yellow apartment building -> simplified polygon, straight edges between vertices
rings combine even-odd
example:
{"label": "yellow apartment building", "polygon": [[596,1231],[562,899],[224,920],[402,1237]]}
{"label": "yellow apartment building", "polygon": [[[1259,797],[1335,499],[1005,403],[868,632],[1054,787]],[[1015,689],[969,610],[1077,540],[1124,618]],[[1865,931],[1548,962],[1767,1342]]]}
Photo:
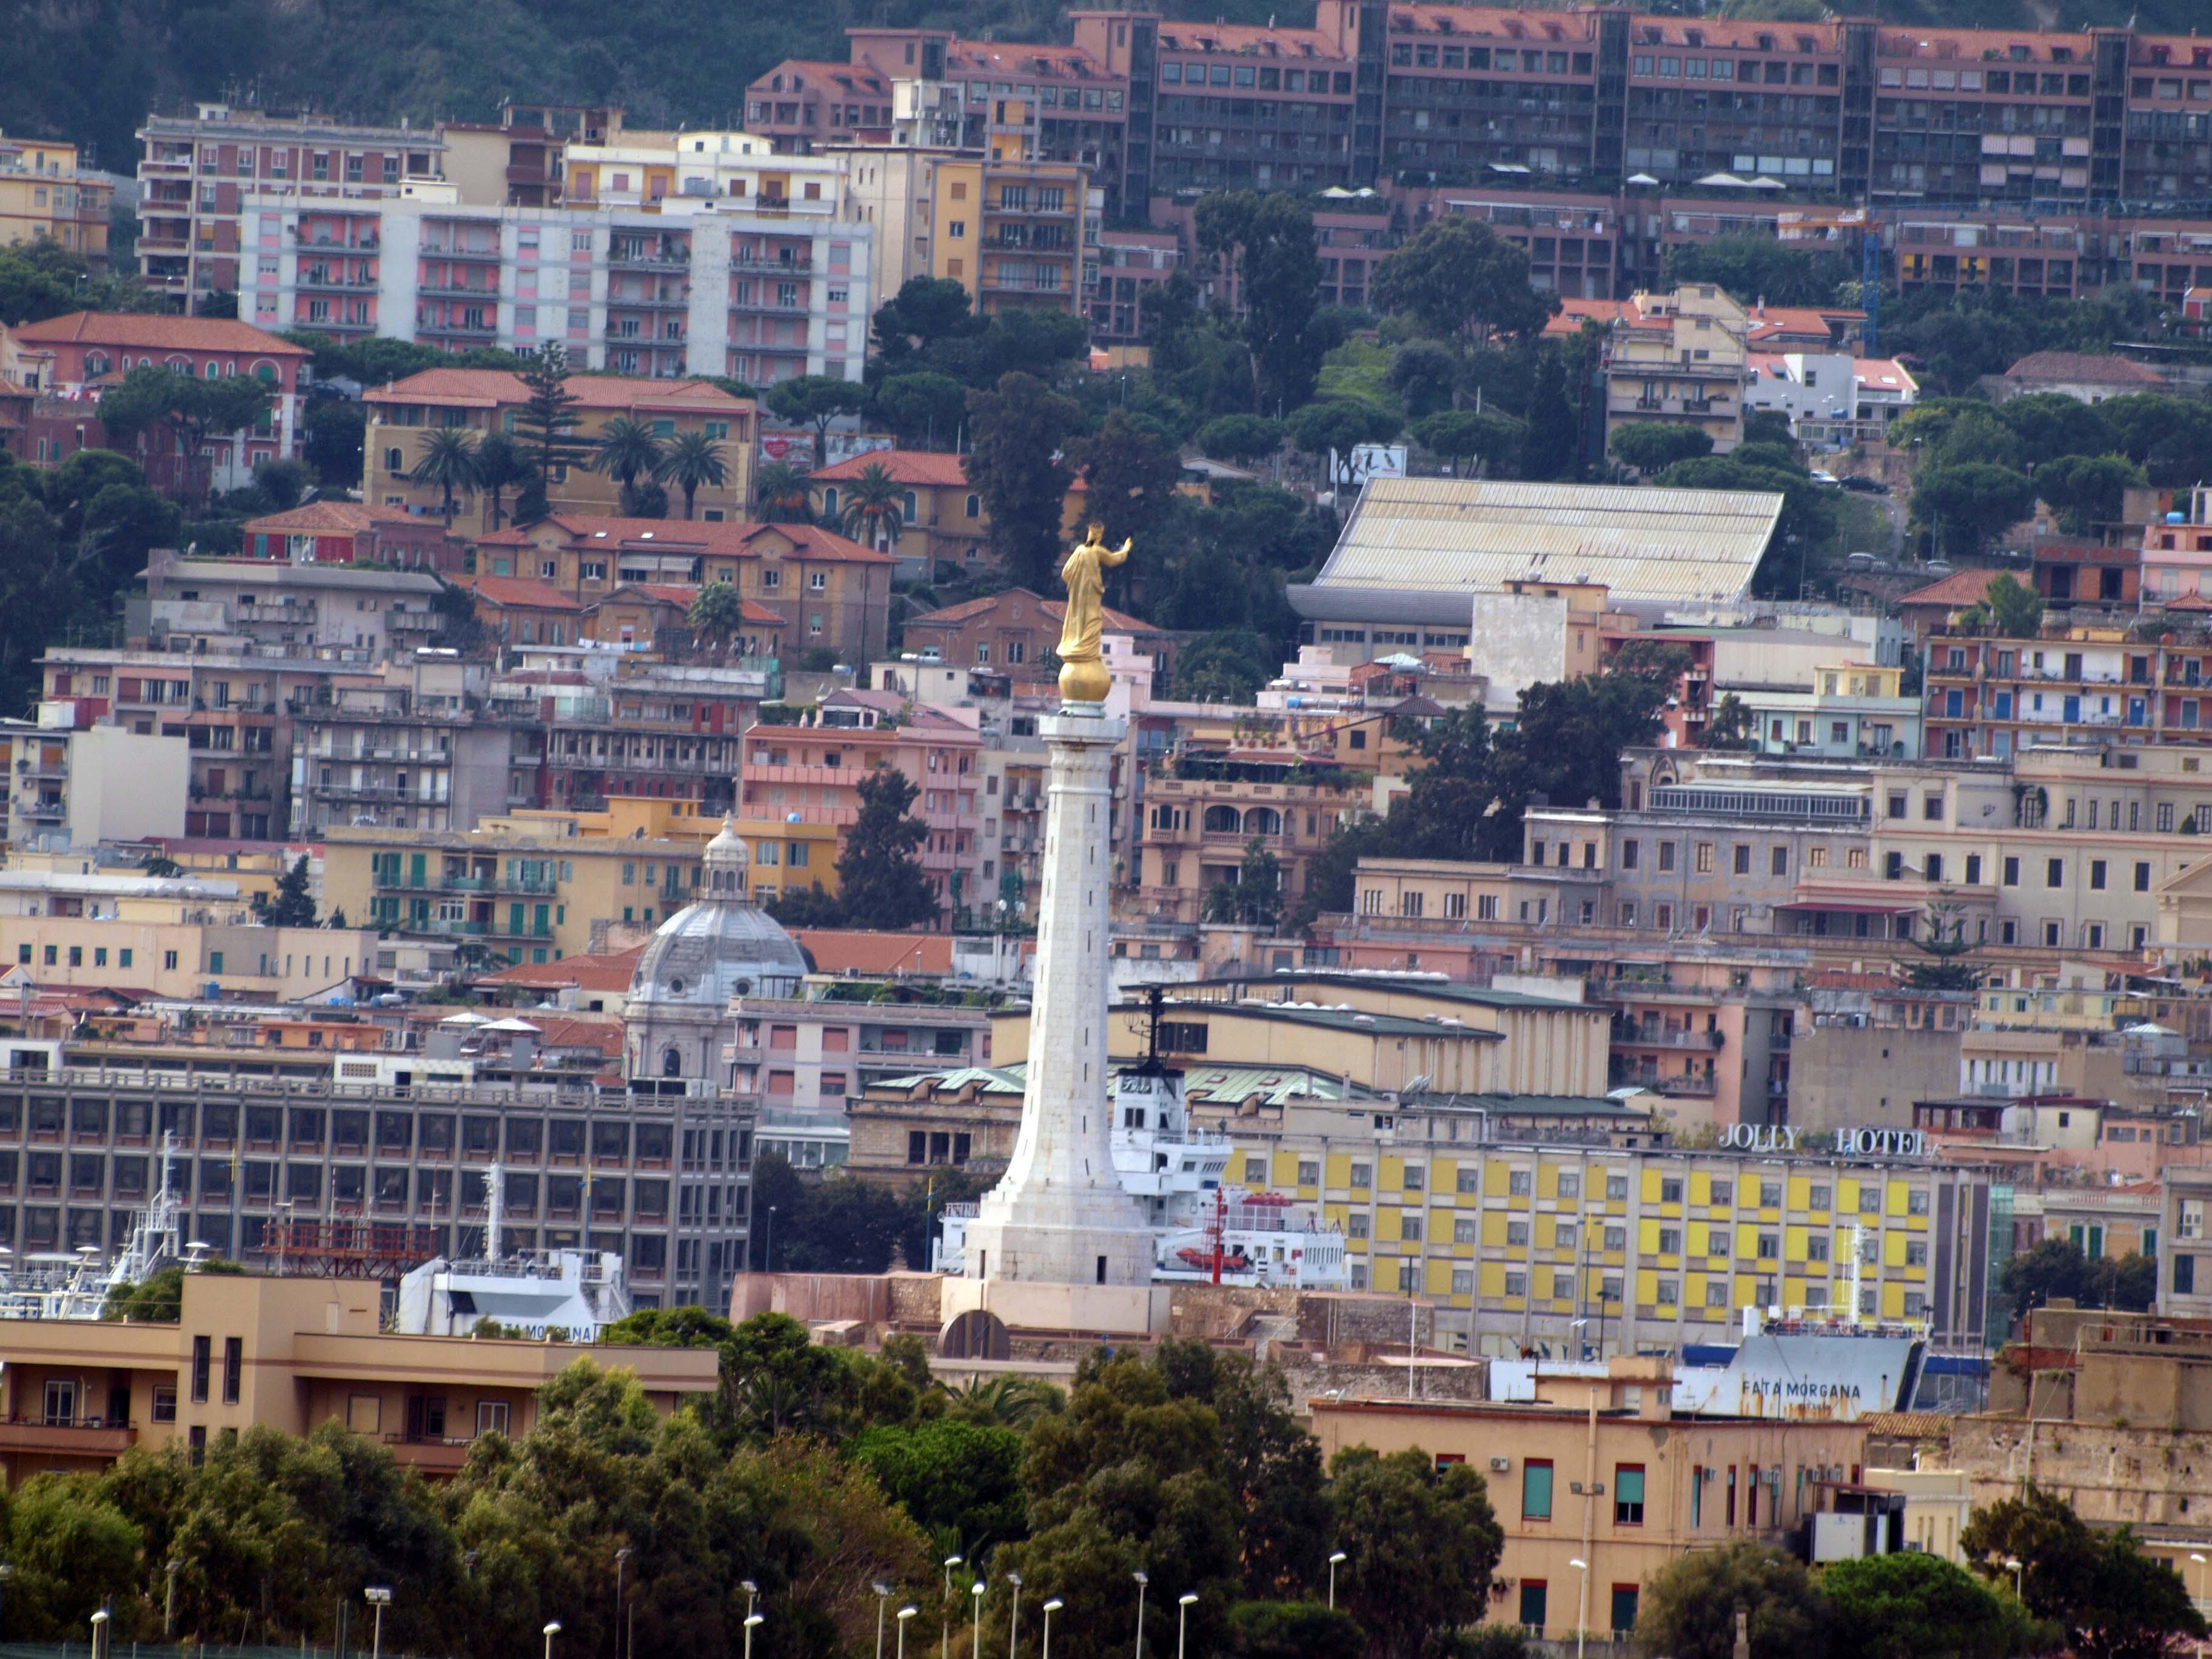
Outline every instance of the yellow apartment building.
{"label": "yellow apartment building", "polygon": [[1686,284],[1669,294],[1638,293],[1627,313],[1614,324],[1607,370],[1607,432],[1625,424],[1649,422],[1692,427],[1712,437],[1716,453],[1727,453],[1742,441],[1745,392],[1749,374],[1749,313],[1716,284]]}
{"label": "yellow apartment building", "polygon": [[738,817],[732,821],[735,832],[749,844],[752,857],[749,887],[756,902],[765,905],[785,893],[803,893],[818,886],[826,896],[837,894],[841,882],[837,870],[838,827],[835,823],[794,822],[772,816]]}
{"label": "yellow apartment building", "polygon": [[65,143],[10,137],[0,133],[0,246],[21,246],[46,240],[83,258],[96,270],[105,270],[108,255],[109,212],[114,186],[92,171],[81,167],[77,146]]}
{"label": "yellow apartment building", "polygon": [[198,1464],[210,1439],[260,1425],[297,1436],[333,1421],[387,1446],[399,1463],[436,1479],[458,1473],[475,1437],[492,1431],[519,1437],[536,1426],[538,1389],[579,1359],[631,1371],[660,1415],[718,1387],[718,1358],[713,1351],[392,1334],[380,1329],[380,1288],[375,1280],[191,1273],[185,1278],[178,1323],[44,1320],[9,1322],[8,1364],[0,1372],[0,1479],[9,1487],[40,1472],[99,1473],[131,1448],[182,1446]]}
{"label": "yellow apartment building", "polygon": [[1387,1455],[1413,1449],[1443,1464],[1465,1464],[1482,1475],[1505,1541],[1495,1582],[1504,1599],[1491,1617],[1571,1647],[1577,1633],[1625,1641],[1634,1627],[1642,1585],[1688,1551],[1747,1540],[1778,1546],[1820,1506],[1826,1487],[1861,1479],[1867,1431],[1844,1420],[1673,1415],[1669,1361],[1640,1357],[1613,1358],[1606,1377],[1542,1376],[1533,1404],[1317,1396],[1309,1402],[1324,1457],[1358,1445]]}
{"label": "yellow apartment building", "polygon": [[[408,477],[422,459],[428,431],[457,425],[483,434],[496,430],[514,436],[529,392],[520,377],[505,370],[435,368],[368,392],[362,501],[427,516],[442,514],[443,491]],[[700,488],[693,508],[707,522],[745,520],[751,495],[758,407],[700,379],[658,380],[597,374],[571,376],[566,388],[579,399],[570,440],[589,447],[611,419],[628,418],[643,424],[663,440],[702,432],[716,443],[726,475],[723,483]],[[561,465],[548,483],[548,497],[556,512],[602,515],[617,511],[621,487],[611,477],[585,464]],[[458,492],[454,528],[471,534],[493,531],[488,494]],[[682,512],[682,493],[672,489],[672,512]],[[502,507],[512,508],[515,491],[508,489]]]}
{"label": "yellow apartment building", "polygon": [[[511,964],[541,963],[589,951],[593,922],[610,921],[653,927],[690,904],[698,892],[705,837],[690,832],[690,822],[650,826],[613,816],[626,802],[613,802],[606,813],[525,811],[485,818],[467,832],[333,826],[325,842],[324,904],[380,928],[476,941]],[[652,826],[664,833],[631,834]]]}

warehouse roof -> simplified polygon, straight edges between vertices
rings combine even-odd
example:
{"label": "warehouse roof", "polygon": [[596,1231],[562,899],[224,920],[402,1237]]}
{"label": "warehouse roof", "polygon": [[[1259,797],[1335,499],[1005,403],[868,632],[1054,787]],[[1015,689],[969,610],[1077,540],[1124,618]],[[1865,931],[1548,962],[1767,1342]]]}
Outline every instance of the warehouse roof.
{"label": "warehouse roof", "polygon": [[1375,480],[1368,484],[1314,585],[1292,591],[1293,604],[1305,614],[1321,614],[1340,592],[1465,596],[1522,578],[1603,584],[1614,603],[1733,601],[1744,595],[1779,519],[1784,497],[1771,493],[1419,478]]}

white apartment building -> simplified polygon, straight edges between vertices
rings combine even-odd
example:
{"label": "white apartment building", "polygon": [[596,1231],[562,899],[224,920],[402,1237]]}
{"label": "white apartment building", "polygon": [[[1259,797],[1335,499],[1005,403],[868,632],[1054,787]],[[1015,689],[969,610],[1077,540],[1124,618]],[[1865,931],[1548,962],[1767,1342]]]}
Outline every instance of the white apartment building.
{"label": "white apartment building", "polygon": [[576,367],[648,377],[730,376],[760,386],[803,374],[860,380],[868,337],[872,228],[843,216],[834,174],[817,163],[819,198],[761,195],[761,182],[790,176],[765,167],[741,178],[729,156],[694,177],[726,186],[720,197],[673,190],[661,196],[610,163],[605,176],[643,204],[557,208],[464,205],[450,185],[413,185],[399,199],[337,208],[255,197],[246,216],[252,244],[240,312],[265,327],[404,338],[459,351],[481,345],[526,351],[557,340]]}

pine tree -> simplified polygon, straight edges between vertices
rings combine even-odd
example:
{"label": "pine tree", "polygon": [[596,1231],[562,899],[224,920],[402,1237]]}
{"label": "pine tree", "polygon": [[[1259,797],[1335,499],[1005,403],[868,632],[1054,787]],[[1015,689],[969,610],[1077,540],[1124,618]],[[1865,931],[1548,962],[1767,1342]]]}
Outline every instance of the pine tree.
{"label": "pine tree", "polygon": [[920,791],[900,771],[884,767],[859,785],[860,810],[836,862],[840,887],[838,896],[849,925],[862,928],[899,929],[936,923],[939,908],[915,854],[928,836],[925,823],[908,812]]}
{"label": "pine tree", "polygon": [[526,518],[525,503],[536,507],[562,467],[585,465],[593,453],[592,445],[574,435],[580,399],[565,386],[569,370],[562,346],[550,342],[531,356],[520,375],[529,392],[523,407],[515,416],[515,440],[538,476],[518,499],[515,516],[519,522]]}
{"label": "pine tree", "polygon": [[1902,963],[1906,984],[1919,990],[1975,990],[1980,986],[1980,971],[1966,960],[1977,947],[1965,938],[1965,919],[1959,905],[1939,902],[1928,907],[1924,926],[1908,941],[1928,959]]}
{"label": "pine tree", "polygon": [[309,889],[309,868],[307,858],[302,854],[278,881],[273,901],[268,905],[264,916],[269,925],[281,927],[311,927],[316,924],[315,907]]}

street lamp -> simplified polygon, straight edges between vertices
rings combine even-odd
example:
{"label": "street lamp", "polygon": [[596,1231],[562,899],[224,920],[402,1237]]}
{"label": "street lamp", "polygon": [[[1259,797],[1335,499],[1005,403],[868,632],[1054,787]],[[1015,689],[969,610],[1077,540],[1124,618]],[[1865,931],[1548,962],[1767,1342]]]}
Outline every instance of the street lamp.
{"label": "street lamp", "polygon": [[1578,1601],[1577,1641],[1577,1659],[1582,1659],[1586,1632],[1583,1628],[1587,1623],[1589,1567],[1586,1561],[1579,1558],[1571,1558],[1567,1565],[1581,1572],[1581,1591]]}
{"label": "street lamp", "polygon": [[755,1613],[749,1615],[744,1621],[744,1659],[750,1659],[754,1630],[765,1622],[763,1617]]}
{"label": "street lamp", "polygon": [[104,1606],[91,1615],[93,1659],[104,1659],[107,1650],[107,1629],[111,1615]]}
{"label": "street lamp", "polygon": [[167,1582],[165,1594],[164,1631],[165,1640],[172,1634],[173,1630],[174,1606],[177,1577],[183,1565],[181,1559],[171,1558],[166,1565]]}
{"label": "street lamp", "polygon": [[949,1641],[951,1597],[951,1575],[953,1569],[962,1565],[963,1558],[956,1553],[944,1559],[944,1580],[940,1647],[941,1659],[949,1659]]}
{"label": "street lamp", "polygon": [[874,1581],[872,1585],[872,1591],[878,1596],[878,1615],[876,1642],[876,1659],[882,1659],[884,1646],[884,1618],[891,1587],[882,1581]]}
{"label": "street lamp", "polygon": [[979,1578],[971,1584],[971,1626],[973,1650],[973,1659],[980,1659],[980,1617],[983,1597],[986,1592],[986,1584]]}
{"label": "street lamp", "polygon": [[1136,1633],[1135,1659],[1143,1659],[1143,1632],[1146,1590],[1149,1582],[1148,1574],[1140,1570],[1134,1572],[1133,1576],[1139,1590]]}
{"label": "street lamp", "polygon": [[618,1659],[623,1651],[623,1630],[626,1583],[626,1564],[634,1553],[630,1547],[625,1546],[617,1549],[616,1555],[617,1568],[617,1587],[616,1637],[616,1650]]}
{"label": "street lamp", "polygon": [[2015,1578],[2015,1600],[2024,1600],[2022,1586],[2024,1573],[2024,1563],[2020,1557],[2008,1557],[2002,1565],[2014,1571]]}
{"label": "street lamp", "polygon": [[918,1607],[910,1604],[901,1608],[896,1615],[897,1627],[896,1659],[903,1659],[905,1637],[908,1621],[918,1614]]}
{"label": "street lamp", "polygon": [[1188,1609],[1200,1599],[1194,1592],[1186,1592],[1178,1598],[1178,1631],[1177,1659],[1184,1659]]}
{"label": "street lamp", "polygon": [[372,1652],[372,1659],[380,1659],[380,1641],[381,1622],[385,1607],[392,1601],[392,1592],[389,1587],[372,1586],[364,1589],[364,1599],[374,1608]]}
{"label": "street lamp", "polygon": [[561,1632],[562,1626],[558,1620],[551,1620],[544,1625],[542,1632],[545,1644],[544,1649],[545,1659],[552,1659],[555,1638]]}
{"label": "street lamp", "polygon": [[775,1219],[779,1207],[772,1204],[769,1208],[769,1220],[764,1240],[764,1271],[773,1273],[773,1231]]}
{"label": "street lamp", "polygon": [[1332,1611],[1334,1606],[1336,1572],[1338,1567],[1348,1559],[1346,1553],[1340,1550],[1331,1553],[1328,1559],[1328,1605]]}
{"label": "street lamp", "polygon": [[1043,1621],[1043,1629],[1041,1659],[1049,1659],[1049,1636],[1051,1615],[1064,1605],[1060,1598],[1054,1597],[1048,1600],[1042,1604]]}
{"label": "street lamp", "polygon": [[1019,1595],[1023,1583],[1021,1575],[1017,1571],[1009,1571],[1006,1577],[1012,1588],[1012,1600],[1010,1620],[1010,1639],[1009,1659],[1018,1659]]}
{"label": "street lamp", "polygon": [[2198,1595],[2196,1598],[2201,1609],[2203,1603],[2204,1574],[2203,1570],[2207,1562],[2207,1558],[2203,1553],[2192,1552],[2187,1559],[2198,1565]]}
{"label": "street lamp", "polygon": [[746,1593],[748,1599],[747,1613],[749,1617],[755,1612],[757,1595],[757,1586],[756,1581],[747,1578],[740,1581],[740,1588]]}

